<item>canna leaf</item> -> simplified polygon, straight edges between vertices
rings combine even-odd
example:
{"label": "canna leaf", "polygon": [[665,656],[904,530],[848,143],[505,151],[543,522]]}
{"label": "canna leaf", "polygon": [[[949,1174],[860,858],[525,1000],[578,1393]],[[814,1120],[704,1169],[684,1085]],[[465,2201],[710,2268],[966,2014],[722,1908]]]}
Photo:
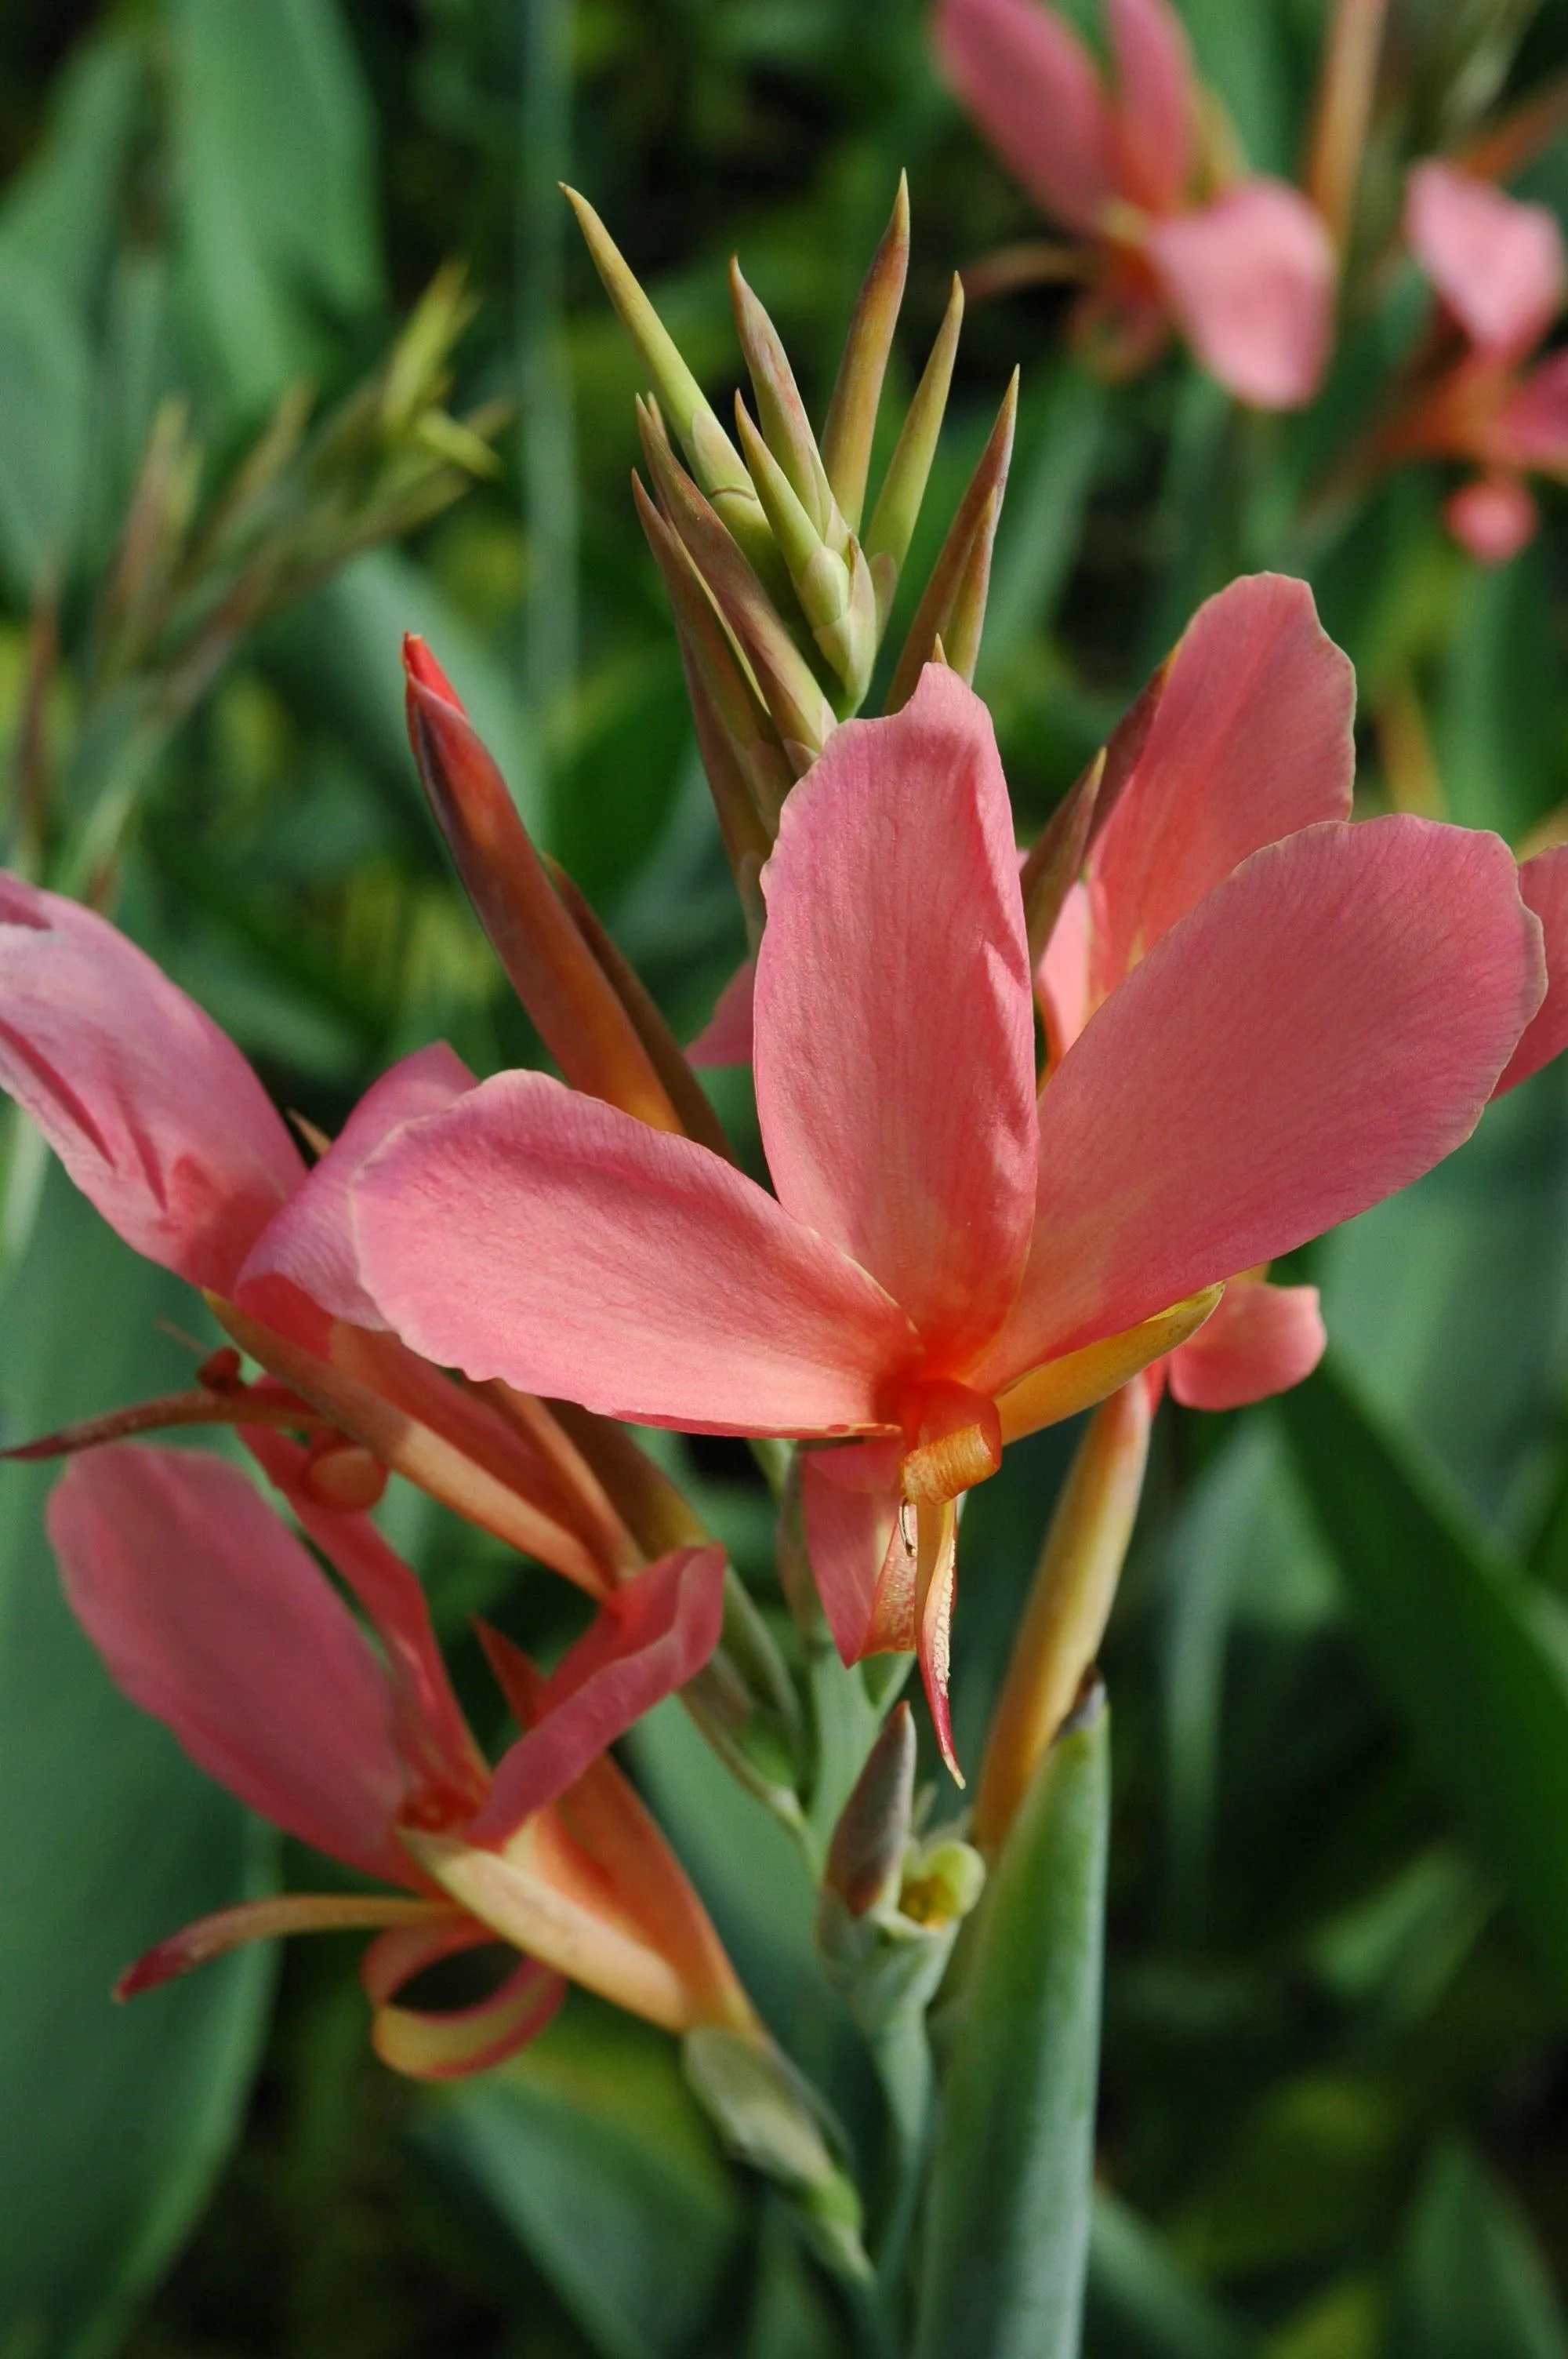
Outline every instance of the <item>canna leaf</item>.
{"label": "canna leaf", "polygon": [[1331,1362],[1281,1402],[1285,1428],[1310,1503],[1338,1561],[1370,1669],[1432,1779],[1486,1864],[1500,1875],[1559,1990],[1568,1992],[1568,1851],[1562,1839],[1563,1797],[1568,1794],[1568,1635],[1562,1606],[1476,1532],[1363,1402],[1342,1369]]}
{"label": "canna leaf", "polygon": [[1000,1856],[979,1919],[944,2083],[930,2186],[914,2359],[1077,2359],[1090,2230],[1109,1786],[1109,1723],[1102,1690],[1096,1683],[1042,1764]]}

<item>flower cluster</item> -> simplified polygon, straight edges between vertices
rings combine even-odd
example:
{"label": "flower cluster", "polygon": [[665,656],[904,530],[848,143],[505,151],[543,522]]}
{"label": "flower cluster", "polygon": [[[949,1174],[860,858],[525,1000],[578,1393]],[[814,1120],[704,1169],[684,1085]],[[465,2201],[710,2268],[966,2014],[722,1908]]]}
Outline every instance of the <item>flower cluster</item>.
{"label": "flower cluster", "polygon": [[[795,1829],[825,1883],[824,1941],[863,2012],[891,1943],[930,1993],[989,1859],[1094,1663],[1162,1388],[1203,1410],[1250,1404],[1308,1376],[1325,1342],[1314,1289],[1269,1282],[1269,1265],[1420,1177],[1468,1136],[1486,1106],[1568,1043],[1568,848],[1519,864],[1499,838],[1400,814],[1352,821],[1354,679],[1300,581],[1254,574],[1206,603],[1037,842],[1022,852],[989,715],[970,684],[1006,462],[1007,411],[931,574],[878,717],[857,717],[870,697],[951,372],[954,309],[862,533],[871,443],[907,247],[903,198],[865,288],[820,444],[772,326],[736,272],[736,310],[760,413],[731,443],[596,217],[581,209],[597,259],[654,376],[643,518],[673,602],[703,753],[755,949],[691,1059],[571,881],[537,852],[440,667],[417,640],[406,647],[409,735],[432,808],[499,957],[558,1069],[475,1076],[441,1045],[396,1064],[308,1161],[236,1047],[104,917],[18,879],[0,878],[0,1079],[122,1237],[200,1289],[227,1338],[190,1388],[30,1445],[71,1456],[49,1519],[70,1600],[119,1684],[234,1792],[358,1879],[339,1891],[263,1900],[174,1933],[125,1977],[132,1993],[243,1941],[285,1931],[363,1927],[375,2045],[400,2070],[434,2078],[487,2067],[536,2032],[571,1979],[688,2039],[695,2082],[742,2151],[776,2168],[826,2238],[854,2250],[858,2213],[832,2142],[759,2021],[690,1882],[609,1748],[644,1712],[679,1692],[721,1758]],[[1040,90],[1076,126],[1034,172],[1040,192],[1092,248],[1094,316],[1128,356],[1173,320],[1249,398],[1302,399],[1324,363],[1331,259],[1300,198],[1268,182],[1204,190],[1189,67],[1159,0],[1115,0],[1115,91],[1036,0],[947,0],[944,54],[1020,170]],[[912,1841],[913,1721],[879,1685],[859,1784],[824,1824],[802,1659],[826,1625],[846,1666],[880,1653],[918,1659],[938,1748],[958,1776],[947,1696],[962,1503],[1016,1438],[1096,1408],[1016,1651],[970,1821],[923,1849]],[[1411,237],[1474,348],[1431,380],[1424,443],[1519,470],[1556,376],[1513,374],[1560,298],[1561,254],[1497,197],[1433,165],[1413,187]],[[591,1600],[590,1627],[546,1677],[497,1631],[482,1636],[517,1737],[488,1763],[453,1694],[419,1582],[373,1520],[390,1478],[410,1483]],[[754,1438],[781,1476],[781,1563],[796,1631],[770,1627],[673,1481],[625,1427]],[[514,1955],[492,1995],[452,2015],[403,1998],[431,1963],[494,1943]],[[766,1169],[742,1170],[693,1067],[751,1064]],[[231,1461],[132,1439],[165,1427],[228,1430],[273,1494]],[[1519,258],[1505,286],[1485,262],[1494,233]]]}

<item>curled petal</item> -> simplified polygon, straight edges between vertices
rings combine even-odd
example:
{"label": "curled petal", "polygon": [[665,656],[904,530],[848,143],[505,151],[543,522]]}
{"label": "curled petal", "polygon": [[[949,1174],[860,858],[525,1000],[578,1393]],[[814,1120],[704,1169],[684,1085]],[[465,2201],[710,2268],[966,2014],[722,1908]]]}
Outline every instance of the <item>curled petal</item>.
{"label": "curled petal", "polygon": [[443,1921],[387,1931],[368,1946],[362,1963],[362,1983],[373,2006],[372,2043],[384,2063],[409,2077],[436,2082],[457,2079],[495,2066],[536,2037],[554,2019],[568,1987],[562,1976],[525,1957],[488,1997],[469,2006],[446,2013],[395,2005],[397,1994],[418,1974],[445,1959],[493,1942],[492,1931],[470,1918],[450,1915]]}
{"label": "curled petal", "polygon": [[0,875],[0,1084],[33,1117],[76,1183],[128,1244],[199,1286],[227,1288],[255,1238],[305,1177],[303,1161],[245,1059],[212,1021],[116,928],[76,903]]}
{"label": "curled petal", "polygon": [[1420,263],[1472,342],[1484,349],[1506,353],[1529,351],[1556,316],[1564,291],[1565,264],[1562,232],[1548,207],[1517,201],[1487,181],[1439,159],[1427,159],[1411,169],[1407,187],[1405,234]]}
{"label": "curled petal", "polygon": [[939,1747],[948,1771],[961,1787],[965,1782],[955,1751],[949,1703],[951,1625],[956,1598],[957,1506],[951,1499],[938,1506],[921,1506],[917,1511],[918,1534],[915,1575],[915,1629],[917,1656]]}
{"label": "curled petal", "polygon": [[1319,215],[1300,192],[1272,179],[1254,178],[1205,208],[1158,222],[1151,233],[1150,252],[1169,308],[1204,368],[1240,400],[1263,408],[1294,408],[1312,399],[1323,379],[1332,343],[1336,266],[1332,242]]}
{"label": "curled petal", "polygon": [[392,1830],[404,1799],[405,1775],[395,1735],[393,1690],[352,1617],[309,1556],[236,1468],[189,1452],[117,1445],[70,1463],[50,1499],[48,1522],[70,1603],[124,1692],[170,1728],[196,1762],[247,1803],[317,1849],[395,1883],[410,1879]]}
{"label": "curled petal", "polygon": [[905,1364],[916,1346],[906,1318],[872,1278],[714,1155],[687,1140],[659,1134],[537,1073],[512,1072],[484,1083],[445,1114],[403,1130],[369,1165],[355,1191],[362,1271],[381,1309],[408,1343],[445,1364],[630,1419],[716,1431],[816,1433],[880,1425],[879,1388]]}
{"label": "curled petal", "polygon": [[1530,1077],[1568,1047],[1568,845],[1558,845],[1520,864],[1519,886],[1525,903],[1540,919],[1543,931],[1548,983],[1546,997],[1522,1035],[1494,1093],[1500,1095]]}
{"label": "curled petal", "polygon": [[708,1025],[687,1051],[688,1062],[697,1069],[710,1069],[751,1064],[752,1058],[753,1007],[755,979],[755,962],[747,959],[738,969],[722,992]]}
{"label": "curled petal", "polygon": [[1277,1287],[1263,1281],[1238,1278],[1227,1286],[1218,1308],[1198,1333],[1172,1355],[1168,1367],[1173,1396],[1185,1407],[1220,1411],[1249,1405],[1301,1384],[1320,1361],[1327,1343],[1316,1287]]}
{"label": "curled petal", "polygon": [[245,1288],[265,1277],[287,1278],[324,1310],[364,1328],[384,1324],[358,1279],[351,1221],[351,1185],[367,1158],[400,1124],[440,1110],[474,1086],[474,1076],[449,1047],[437,1043],[405,1059],[373,1085],[352,1112],[340,1136],[253,1246],[234,1288],[243,1299]]}
{"label": "curled petal", "polygon": [[1143,745],[1094,851],[1092,995],[1097,1004],[1168,930],[1254,851],[1315,822],[1349,818],[1354,771],[1355,677],[1347,658],[1323,632],[1308,584],[1279,574],[1260,574],[1236,581],[1199,608],[1174,651]]}
{"label": "curled petal", "polygon": [[1091,231],[1103,204],[1115,193],[1109,115],[1096,65],[1075,32],[1040,0],[942,0],[935,21],[936,50],[947,76],[1004,163],[1044,210],[1072,228]]}
{"label": "curled petal", "polygon": [[1044,1093],[1035,1249],[1009,1325],[968,1382],[998,1387],[1038,1363],[1130,1327],[1165,1305],[1288,1251],[1416,1179],[1465,1139],[1545,990],[1539,924],[1521,903],[1512,855],[1496,837],[1402,816],[1312,828],[1255,854],[1172,929],[1095,1015]]}
{"label": "curled petal", "polygon": [[1016,1289],[1029,1240],[1036,1136],[1031,984],[1022,894],[1007,789],[986,708],[952,670],[932,664],[896,715],[842,726],[784,806],[777,845],[762,877],[769,920],[757,962],[755,1070],[759,1114],[772,1177],[785,1209],[869,1271],[909,1313],[934,1359],[950,1364],[979,1346],[999,1324]]}
{"label": "curled petal", "polygon": [[193,1921],[145,1953],[118,1981],[114,1996],[126,2001],[250,1942],[303,1933],[373,1929],[396,1929],[397,1938],[444,1939],[449,1948],[452,1928],[466,1929],[468,1922],[446,1903],[344,1892],[331,1895],[282,1895],[231,1908]]}
{"label": "curled petal", "polygon": [[1116,59],[1115,134],[1122,192],[1157,215],[1175,210],[1185,194],[1190,168],[1195,91],[1185,29],[1169,0],[1108,0],[1108,21]]}
{"label": "curled petal", "polygon": [[535,1721],[498,1764],[488,1802],[467,1832],[474,1842],[500,1843],[533,1812],[554,1801],[642,1715],[696,1675],[714,1652],[722,1623],[725,1558],[720,1547],[676,1550],[622,1586],[540,1690]]}

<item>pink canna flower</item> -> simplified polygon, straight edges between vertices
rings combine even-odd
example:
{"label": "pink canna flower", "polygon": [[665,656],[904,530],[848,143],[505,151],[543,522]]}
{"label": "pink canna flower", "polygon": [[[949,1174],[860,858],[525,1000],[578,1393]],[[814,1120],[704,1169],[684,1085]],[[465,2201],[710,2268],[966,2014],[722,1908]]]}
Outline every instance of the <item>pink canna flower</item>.
{"label": "pink canna flower", "polygon": [[160,1423],[274,1423],[314,1437],[302,1484],[330,1504],[371,1505],[392,1466],[486,1529],[600,1597],[643,1560],[588,1466],[539,1403],[472,1396],[403,1347],[359,1285],[348,1219],[349,1184],[357,1165],[401,1124],[450,1104],[473,1081],[451,1050],[439,1045],[408,1057],[373,1085],[315,1168],[310,1169],[243,1055],[207,1016],[110,923],[75,903],[0,874],[0,1084],[34,1117],[76,1183],[132,1246],[201,1288],[233,1335],[277,1380],[259,1389],[239,1386],[237,1355],[226,1355],[197,1391],[95,1423],[64,1440],[88,1442]]}
{"label": "pink canna flower", "polygon": [[[120,1446],[73,1462],[51,1497],[48,1522],[70,1603],[121,1689],[169,1727],[200,1767],[298,1839],[401,1893],[297,1894],[242,1906],[184,1928],[132,1966],[120,1988],[129,1997],[248,1940],[297,1931],[374,1928],[362,1974],[374,2010],[372,2038],[385,2061],[419,2078],[448,2079],[500,2061],[548,2022],[570,1978],[673,2030],[709,2023],[745,2032],[756,2020],[694,1891],[605,1748],[637,1717],[697,1672],[719,1636],[724,1557],[717,1547],[676,1551],[632,1579],[547,1680],[498,1634],[485,1633],[493,1669],[524,1731],[492,1771],[480,1753],[450,1687],[418,1582],[364,1516],[327,1509],[302,1484],[307,1454],[276,1434],[252,1433],[255,1451],[365,1615],[359,1622],[298,1540],[236,1468],[198,1453]],[[439,1959],[499,1941],[524,1954],[491,1996],[466,2010],[440,2015],[397,2003],[405,1985]]]}
{"label": "pink canna flower", "polygon": [[1530,369],[1525,364],[1558,316],[1568,290],[1568,266],[1558,221],[1545,206],[1519,202],[1485,180],[1441,160],[1428,159],[1410,173],[1404,229],[1410,246],[1441,297],[1449,332],[1436,361],[1384,437],[1379,454],[1386,459],[1421,454],[1462,460],[1482,470],[1451,496],[1444,512],[1453,535],[1484,564],[1506,563],[1534,537],[1539,514],[1526,478],[1534,473],[1568,481],[1568,353],[1554,353]]}
{"label": "pink canna flower", "polygon": [[[1196,196],[1201,102],[1183,27],[1168,0],[1106,0],[1115,72],[1108,82],[1072,27],[1041,0],[938,0],[936,46],[947,75],[1003,161],[1044,210],[1080,241],[1090,286],[1078,309],[1078,335],[1118,371],[1139,367],[1154,355],[1173,323],[1208,372],[1241,400],[1264,408],[1292,408],[1310,400],[1321,382],[1331,349],[1336,268],[1332,239],[1314,206],[1298,190],[1270,178],[1250,176],[1206,201]],[[1014,284],[1033,274],[1024,247],[1013,271],[1001,256],[993,276]],[[1061,276],[1065,256],[1050,255],[1051,273]]]}
{"label": "pink canna flower", "polygon": [[[1512,857],[1497,839],[1400,816],[1346,825],[1348,672],[1324,641],[1296,670],[1288,725],[1271,709],[1266,742],[1287,758],[1249,775],[1271,821],[1250,834],[1234,799],[1171,789],[1167,858],[1118,955],[1123,965],[1037,1095],[1030,962],[1009,801],[986,710],[950,671],[931,666],[900,714],[843,726],[789,799],[762,883],[769,917],[755,971],[754,1075],[773,1196],[689,1139],[660,1135],[535,1072],[504,1073],[395,1135],[362,1166],[352,1189],[362,1280],[398,1332],[439,1362],[641,1422],[815,1442],[804,1458],[804,1512],[814,1571],[842,1655],[916,1646],[944,1745],[957,1500],[998,1467],[1005,1442],[1098,1400],[1195,1334],[1225,1285],[1406,1184],[1466,1137],[1543,995],[1540,927],[1522,904]],[[1209,679],[1223,709],[1235,683]]]}

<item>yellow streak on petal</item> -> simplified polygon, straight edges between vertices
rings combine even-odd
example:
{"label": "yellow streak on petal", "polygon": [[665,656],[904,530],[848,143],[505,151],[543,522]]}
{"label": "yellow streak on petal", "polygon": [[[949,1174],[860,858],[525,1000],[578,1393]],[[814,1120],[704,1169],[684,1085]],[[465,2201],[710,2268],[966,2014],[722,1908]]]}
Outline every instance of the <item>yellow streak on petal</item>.
{"label": "yellow streak on petal", "polygon": [[701,2019],[685,1981],[622,1912],[590,1863],[553,1823],[553,1813],[544,1810],[529,1820],[503,1853],[469,1845],[456,1838],[405,1831],[403,1839],[418,1864],[463,1907],[502,1938],[546,1966],[665,2029],[682,2033]]}
{"label": "yellow streak on petal", "polygon": [[1041,1364],[1004,1391],[997,1402],[1003,1442],[1009,1442],[1097,1405],[1145,1367],[1187,1341],[1207,1320],[1222,1297],[1223,1286],[1214,1286],[1120,1333]]}

